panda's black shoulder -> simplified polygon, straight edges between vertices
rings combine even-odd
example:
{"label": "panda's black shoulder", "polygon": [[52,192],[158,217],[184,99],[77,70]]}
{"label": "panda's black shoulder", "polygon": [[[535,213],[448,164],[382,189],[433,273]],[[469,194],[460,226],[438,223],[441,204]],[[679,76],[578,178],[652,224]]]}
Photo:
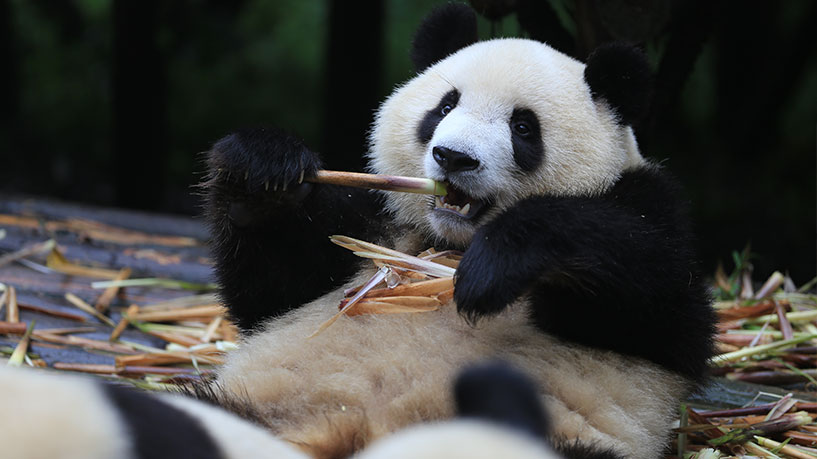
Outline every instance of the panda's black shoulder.
{"label": "panda's black shoulder", "polygon": [[666,168],[653,163],[647,162],[642,165],[624,171],[613,187],[606,193],[604,197],[618,203],[638,209],[643,212],[656,216],[663,216],[678,224],[684,224],[688,219],[688,202],[684,196],[683,189],[679,181]]}

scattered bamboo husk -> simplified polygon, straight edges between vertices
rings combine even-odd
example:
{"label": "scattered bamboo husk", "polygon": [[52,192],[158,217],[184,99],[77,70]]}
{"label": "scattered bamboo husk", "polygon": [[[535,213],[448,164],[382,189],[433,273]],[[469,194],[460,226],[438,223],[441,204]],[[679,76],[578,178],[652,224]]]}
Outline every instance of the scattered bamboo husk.
{"label": "scattered bamboo husk", "polygon": [[338,171],[318,170],[315,177],[304,179],[308,182],[381,190],[435,195],[442,196],[448,194],[444,183],[424,178],[381,175]]}
{"label": "scattered bamboo husk", "polygon": [[317,335],[333,323],[342,315],[353,316],[367,314],[392,314],[429,312],[438,310],[441,306],[450,302],[453,297],[454,285],[453,277],[461,257],[459,253],[454,251],[436,252],[433,248],[422,252],[417,256],[408,255],[401,252],[349,237],[336,235],[329,238],[333,243],[352,251],[358,256],[371,259],[379,269],[364,285],[350,289],[345,292],[346,297],[338,304],[339,312],[323,324],[310,337]]}

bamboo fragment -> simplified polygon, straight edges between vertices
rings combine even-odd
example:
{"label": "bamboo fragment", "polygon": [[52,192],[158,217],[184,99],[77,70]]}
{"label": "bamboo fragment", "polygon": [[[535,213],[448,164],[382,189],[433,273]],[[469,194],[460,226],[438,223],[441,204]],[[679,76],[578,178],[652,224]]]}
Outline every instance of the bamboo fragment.
{"label": "bamboo fragment", "polygon": [[453,277],[440,278],[399,285],[393,288],[380,288],[370,290],[364,297],[369,298],[389,296],[426,296],[439,294],[449,289],[453,289]]}
{"label": "bamboo fragment", "polygon": [[754,436],[755,440],[762,446],[773,449],[778,449],[779,452],[798,459],[814,459],[813,455],[805,453],[794,447],[787,445],[783,445],[779,442],[766,438],[758,436]]}
{"label": "bamboo fragment", "polygon": [[6,334],[21,335],[25,333],[27,327],[26,323],[18,322],[0,321],[0,334]]}
{"label": "bamboo fragment", "polygon": [[35,340],[53,343],[86,348],[121,354],[137,354],[132,348],[117,344],[81,337],[69,335],[70,336],[63,336],[45,332],[39,331],[33,331],[32,335]]}
{"label": "bamboo fragment", "polygon": [[69,292],[64,295],[67,301],[68,301],[79,309],[95,317],[104,323],[114,328],[116,325],[111,319],[100,312],[77,296]]}
{"label": "bamboo fragment", "polygon": [[455,290],[456,289],[452,288],[442,292],[436,296],[436,299],[442,304],[446,304],[452,301],[454,296],[454,292]]}
{"label": "bamboo fragment", "polygon": [[201,337],[200,341],[205,343],[209,343],[213,338],[217,331],[220,326],[224,316],[217,316],[207,327],[204,335]]}
{"label": "bamboo fragment", "polygon": [[144,312],[139,312],[130,319],[147,322],[156,322],[179,321],[206,318],[208,323],[213,317],[225,314],[226,312],[225,308],[218,304],[212,304],[195,307],[175,310]]}
{"label": "bamboo fragment", "polygon": [[118,324],[117,324],[109,337],[109,341],[113,341],[117,340],[122,333],[127,327],[130,322],[130,316],[135,315],[139,310],[139,306],[135,305],[130,305],[121,318]]}
{"label": "bamboo fragment", "polygon": [[116,369],[114,365],[98,364],[69,363],[67,362],[55,362],[52,367],[58,370],[60,370],[99,374],[116,374]]}
{"label": "bamboo fragment", "polygon": [[39,306],[24,304],[18,302],[18,306],[20,309],[27,310],[40,313],[51,316],[63,318],[75,321],[84,322],[87,320],[86,316],[63,311],[54,309],[47,308]]}
{"label": "bamboo fragment", "polygon": [[16,294],[16,289],[12,286],[8,286],[7,309],[7,321],[14,323],[19,322],[19,311],[17,299]]}
{"label": "bamboo fragment", "polygon": [[205,355],[189,352],[168,352],[160,354],[140,354],[128,356],[116,356],[115,361],[116,369],[121,369],[130,366],[141,366],[164,365],[182,363],[190,363],[194,358],[197,362],[218,365],[223,364],[224,360],[217,356],[209,355]]}
{"label": "bamboo fragment", "polygon": [[319,170],[314,177],[304,179],[309,182],[372,189],[444,196],[447,192],[445,184],[431,179],[410,177],[371,174],[337,171]]}
{"label": "bamboo fragment", "polygon": [[182,345],[180,346],[190,347],[202,344],[201,341],[186,335],[169,333],[157,331],[144,331],[146,334],[162,339],[167,342]]}
{"label": "bamboo fragment", "polygon": [[[107,288],[99,297],[95,305],[95,309],[101,313],[106,311],[110,305],[111,302],[119,291],[120,287],[118,285],[114,285]],[[127,279],[131,273],[131,269],[126,267],[120,270],[118,275],[112,280],[119,281]]]}

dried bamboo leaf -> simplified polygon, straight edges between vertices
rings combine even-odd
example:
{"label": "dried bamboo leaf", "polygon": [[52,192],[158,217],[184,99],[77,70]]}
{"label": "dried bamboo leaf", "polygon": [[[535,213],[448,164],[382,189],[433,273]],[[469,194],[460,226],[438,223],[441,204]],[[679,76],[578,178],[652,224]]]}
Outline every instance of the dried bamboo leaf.
{"label": "dried bamboo leaf", "polygon": [[48,254],[46,265],[49,268],[67,275],[71,275],[96,278],[112,279],[119,275],[119,271],[115,270],[88,267],[69,262],[55,246]]}

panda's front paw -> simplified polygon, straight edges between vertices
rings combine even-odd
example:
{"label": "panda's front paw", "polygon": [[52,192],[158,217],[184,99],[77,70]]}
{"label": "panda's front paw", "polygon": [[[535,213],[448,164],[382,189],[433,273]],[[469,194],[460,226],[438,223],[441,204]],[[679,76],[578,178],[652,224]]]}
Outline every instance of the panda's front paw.
{"label": "panda's front paw", "polygon": [[207,184],[211,191],[223,194],[229,202],[250,203],[260,201],[298,201],[307,195],[312,185],[304,183],[304,179],[314,176],[322,164],[316,153],[309,150],[301,140],[278,129],[265,127],[239,130],[219,140],[208,153],[207,162],[210,180]]}
{"label": "panda's front paw", "polygon": [[466,318],[470,323],[474,324],[482,317],[497,314],[503,310],[522,293],[524,286],[513,275],[515,271],[512,260],[485,231],[479,231],[464,255],[455,274],[455,285],[454,296],[458,312]]}

